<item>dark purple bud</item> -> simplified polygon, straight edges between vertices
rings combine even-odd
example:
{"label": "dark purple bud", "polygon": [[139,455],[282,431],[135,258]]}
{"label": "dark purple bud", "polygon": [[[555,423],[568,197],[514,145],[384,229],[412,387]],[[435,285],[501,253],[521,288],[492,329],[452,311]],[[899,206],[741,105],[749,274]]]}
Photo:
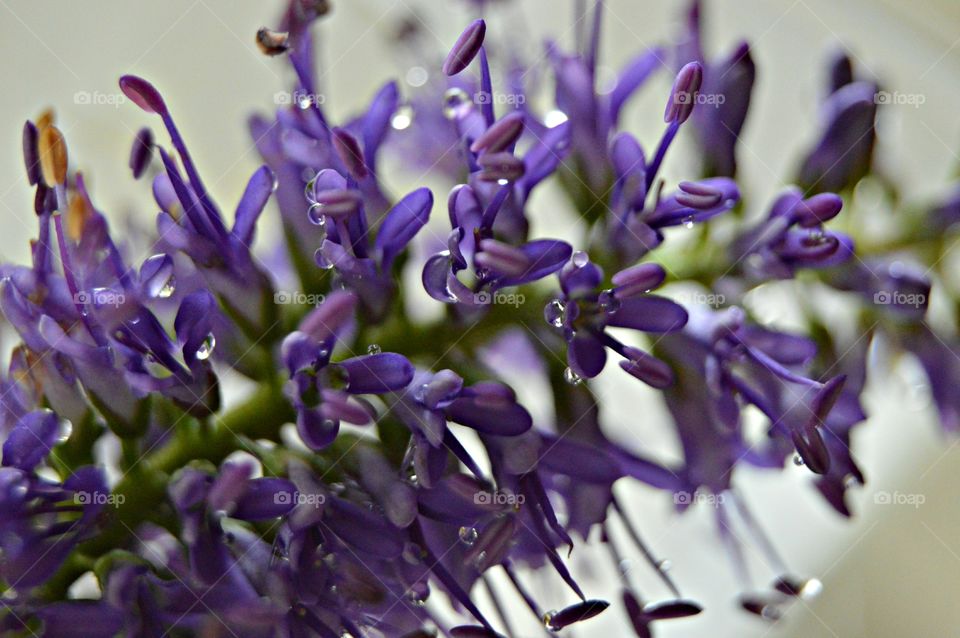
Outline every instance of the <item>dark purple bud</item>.
{"label": "dark purple bud", "polygon": [[498,152],[506,150],[515,143],[524,130],[524,113],[520,111],[513,111],[502,118],[491,126],[471,144],[470,150],[474,153],[493,152]]}
{"label": "dark purple bud", "polygon": [[644,615],[651,620],[663,620],[685,618],[695,616],[701,613],[703,609],[698,603],[686,600],[675,600],[662,603],[656,603],[645,606],[643,610]]}
{"label": "dark purple bud", "polygon": [[673,371],[667,363],[645,352],[628,346],[624,352],[631,358],[618,362],[621,368],[636,378],[655,388],[663,389],[672,385],[674,381]]}
{"label": "dark purple bud", "polygon": [[652,638],[652,633],[649,626],[649,620],[643,613],[642,607],[639,601],[630,591],[624,590],[623,595],[623,601],[625,609],[638,638]]}
{"label": "dark purple bud", "polygon": [[472,386],[461,393],[461,397],[451,402],[445,411],[449,419],[483,433],[501,436],[516,436],[529,430],[532,425],[532,419],[529,413],[515,401],[512,391],[505,386],[491,382]]}
{"label": "dark purple bud", "polygon": [[332,137],[333,145],[338,157],[353,177],[358,180],[362,180],[369,174],[364,159],[363,152],[357,140],[348,132],[341,128],[334,128],[332,131]]}
{"label": "dark purple bud", "polygon": [[745,595],[740,597],[740,604],[741,608],[750,613],[769,621],[778,621],[782,616],[782,611],[779,606],[780,601],[770,596],[750,595]]}
{"label": "dark purple bud", "polygon": [[609,603],[602,600],[586,600],[567,607],[558,612],[545,615],[544,619],[547,626],[551,631],[558,631],[572,624],[597,616],[609,607]]}
{"label": "dark purple bud", "polygon": [[414,368],[407,358],[395,353],[382,353],[371,355],[365,355],[344,360],[336,364],[346,373],[347,379],[346,391],[353,394],[380,393],[403,389],[413,380]]}
{"label": "dark purple bud", "polygon": [[568,344],[568,363],[571,369],[581,377],[588,378],[596,377],[604,368],[607,356],[605,347],[601,341],[588,330],[579,330]]}
{"label": "dark purple bud", "polygon": [[448,55],[442,67],[443,73],[448,76],[456,75],[466,68],[478,53],[483,44],[486,28],[485,23],[481,18],[471,23],[461,34]]}
{"label": "dark purple bud", "polygon": [[265,54],[271,56],[275,56],[286,52],[290,48],[289,39],[289,34],[285,32],[279,32],[273,31],[265,27],[261,27],[257,32],[256,37],[256,42],[261,51]]}
{"label": "dark purple bud", "polygon": [[724,192],[707,182],[693,182],[685,181],[679,183],[679,191],[675,197],[676,201],[681,205],[699,210],[707,210],[719,204],[724,199]]}
{"label": "dark purple bud", "polygon": [[854,80],[852,62],[846,51],[841,49],[835,52],[832,59],[829,64],[829,80],[828,89],[829,93],[833,93],[844,86],[851,84]]}
{"label": "dark purple bud", "polygon": [[842,209],[843,201],[841,197],[832,193],[820,193],[809,198],[797,205],[794,211],[801,226],[812,227],[822,224],[837,216]]}
{"label": "dark purple bud", "polygon": [[517,526],[516,516],[506,515],[496,519],[482,530],[474,544],[466,555],[466,559],[481,573],[493,566],[498,565],[506,558],[512,546]]}
{"label": "dark purple bud", "polygon": [[695,105],[697,94],[701,85],[703,74],[702,65],[698,62],[690,62],[683,67],[677,75],[673,85],[670,98],[665,111],[664,120],[668,123],[681,124],[687,120],[692,112]]}
{"label": "dark purple bud", "polygon": [[494,153],[485,153],[479,156],[478,163],[481,169],[478,176],[480,180],[497,182],[502,180],[515,181],[524,175],[525,169],[524,162],[509,152],[503,151]]}
{"label": "dark purple bud", "polygon": [[637,265],[623,270],[613,275],[612,282],[616,287],[614,293],[618,299],[624,299],[648,293],[661,285],[667,276],[663,267],[658,264],[647,263]]}
{"label": "dark purple bud", "polygon": [[148,167],[152,157],[153,145],[153,138],[151,130],[145,127],[139,130],[134,140],[131,150],[129,161],[129,166],[136,180],[145,172]]}
{"label": "dark purple bud", "polygon": [[529,258],[522,250],[499,241],[492,239],[483,239],[479,245],[480,252],[475,255],[475,263],[478,268],[490,269],[498,276],[507,276],[516,277],[525,272],[530,266]]}
{"label": "dark purple bud", "polygon": [[818,428],[814,427],[807,427],[803,432],[795,431],[790,434],[799,455],[809,469],[816,474],[826,474],[831,464],[831,458],[827,447]]}
{"label": "dark purple bud", "polygon": [[822,583],[816,579],[799,579],[790,575],[784,575],[777,579],[774,584],[775,589],[787,596],[807,598],[816,596],[822,590]]}
{"label": "dark purple bud", "polygon": [[608,325],[629,328],[646,332],[671,332],[681,329],[687,323],[688,314],[684,308],[671,300],[653,295],[648,295],[624,299],[615,313],[608,315]]}
{"label": "dark purple bud", "polygon": [[40,179],[40,162],[38,148],[38,131],[35,125],[30,121],[26,121],[23,128],[23,135],[22,140],[24,161],[30,186],[38,183]]}
{"label": "dark purple bud", "polygon": [[119,85],[123,93],[140,108],[149,113],[156,113],[162,116],[167,115],[167,108],[160,94],[152,84],[145,80],[137,76],[131,75],[123,75],[119,81]]}
{"label": "dark purple bud", "polygon": [[[826,418],[840,397],[846,381],[846,375],[838,375],[825,383],[817,393],[813,400],[811,407],[813,414],[819,422],[823,422]],[[813,425],[819,425],[818,422]]]}

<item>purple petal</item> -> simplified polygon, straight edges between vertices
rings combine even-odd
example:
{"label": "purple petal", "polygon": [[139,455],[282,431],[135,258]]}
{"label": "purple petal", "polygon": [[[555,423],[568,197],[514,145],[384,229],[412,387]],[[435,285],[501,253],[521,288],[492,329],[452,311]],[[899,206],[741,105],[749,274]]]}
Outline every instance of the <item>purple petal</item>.
{"label": "purple petal", "polygon": [[363,151],[360,147],[359,142],[348,132],[341,128],[333,128],[331,132],[334,150],[348,172],[358,181],[363,179],[369,174],[364,159]]}
{"label": "purple petal", "polygon": [[329,446],[336,438],[339,431],[339,422],[327,418],[317,411],[313,410],[302,410],[298,412],[296,425],[299,436],[309,448],[315,451],[319,451]]}
{"label": "purple petal", "polygon": [[505,395],[491,385],[477,392],[478,384],[469,389],[471,396],[463,396],[451,402],[444,412],[449,419],[483,433],[501,436],[516,436],[529,430],[532,425],[532,419],[529,413],[510,396]]}
{"label": "purple petal", "polygon": [[148,167],[152,157],[153,145],[153,135],[149,128],[144,127],[139,130],[134,140],[131,150],[129,161],[129,166],[136,180],[145,172]]}
{"label": "purple petal", "polygon": [[276,187],[276,178],[272,170],[266,166],[262,166],[252,175],[238,204],[235,214],[235,220],[232,233],[245,245],[249,245],[253,240],[256,223],[266,204]]}
{"label": "purple petal", "polygon": [[426,188],[420,188],[407,195],[394,206],[386,215],[378,231],[375,246],[381,253],[382,267],[385,271],[389,269],[395,256],[402,251],[422,227],[428,222],[434,201],[432,192]]}
{"label": "purple petal", "polygon": [[604,368],[607,357],[606,348],[598,338],[587,330],[580,330],[568,344],[568,362],[572,370],[582,377],[587,378],[592,378],[598,375]]}
{"label": "purple petal", "polygon": [[55,412],[45,410],[27,413],[10,432],[2,448],[2,460],[3,466],[16,468],[27,471],[33,470],[49,453],[57,439],[59,425]]}
{"label": "purple petal", "polygon": [[119,81],[119,85],[123,93],[140,108],[149,113],[156,113],[162,115],[167,115],[167,108],[160,94],[152,84],[145,80],[137,76],[131,75],[123,75]]}
{"label": "purple petal", "polygon": [[572,246],[560,240],[545,239],[528,242],[520,248],[527,255],[530,265],[521,275],[505,278],[497,282],[498,287],[505,287],[535,281],[560,270],[570,257],[572,253]]}
{"label": "purple petal", "polygon": [[448,76],[456,75],[465,69],[479,52],[482,46],[486,29],[485,23],[481,18],[473,22],[463,31],[449,53],[442,67],[443,73]]}
{"label": "purple petal", "polygon": [[42,634],[51,638],[87,638],[95,636],[114,636],[124,629],[124,616],[120,609],[101,601],[73,600],[46,605],[36,613],[43,622]]}
{"label": "purple petal", "polygon": [[231,517],[241,520],[250,521],[273,519],[284,515],[291,511],[295,505],[294,496],[297,490],[296,486],[291,482],[285,479],[271,477],[254,479],[247,482],[247,488],[237,503],[236,509],[231,513]]}
{"label": "purple petal", "polygon": [[609,603],[602,600],[586,600],[567,607],[550,616],[547,624],[552,631],[558,631],[572,624],[597,616],[609,607]]}

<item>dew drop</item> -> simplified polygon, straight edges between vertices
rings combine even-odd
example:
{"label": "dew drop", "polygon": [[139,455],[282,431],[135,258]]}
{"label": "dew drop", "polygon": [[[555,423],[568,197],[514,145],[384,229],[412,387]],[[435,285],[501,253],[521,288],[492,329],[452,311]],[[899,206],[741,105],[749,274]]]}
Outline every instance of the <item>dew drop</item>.
{"label": "dew drop", "polygon": [[314,191],[315,185],[315,177],[311,177],[305,185],[304,190],[304,197],[308,202],[315,203]]}
{"label": "dew drop", "polygon": [[428,384],[424,383],[419,386],[414,392],[414,399],[419,402],[424,402],[429,388]]}
{"label": "dew drop", "polygon": [[414,113],[412,108],[408,105],[401,105],[393,115],[391,119],[391,127],[395,130],[404,130],[410,127],[413,121],[413,117]]}
{"label": "dew drop", "polygon": [[556,629],[553,624],[553,619],[558,612],[556,610],[552,610],[545,613],[542,618],[544,626],[549,630],[554,630]]}
{"label": "dew drop", "polygon": [[170,276],[157,291],[155,296],[158,298],[165,299],[171,297],[174,293],[176,289],[176,278],[171,274]]}
{"label": "dew drop", "polygon": [[575,267],[581,268],[587,265],[590,261],[589,256],[586,252],[582,251],[576,251],[572,257],[572,261]]}
{"label": "dew drop", "polygon": [[423,556],[423,552],[421,547],[415,543],[407,541],[404,545],[402,556],[407,563],[414,565],[418,564]]}
{"label": "dew drop", "polygon": [[325,220],[323,208],[323,205],[318,203],[312,203],[308,209],[307,214],[309,221],[316,226],[325,227]]}
{"label": "dew drop", "polygon": [[672,568],[672,564],[670,560],[664,559],[657,562],[656,565],[657,569],[662,572],[667,572]]}
{"label": "dew drop", "polygon": [[561,300],[555,299],[547,304],[544,308],[544,318],[548,324],[556,328],[560,328],[564,325],[565,305]]}
{"label": "dew drop", "polygon": [[334,266],[333,262],[330,260],[323,254],[322,249],[318,248],[315,252],[314,256],[315,262],[321,269],[326,270],[331,270]]}
{"label": "dew drop", "polygon": [[501,186],[505,186],[509,184],[509,180],[504,178],[500,178],[502,179],[497,180],[497,184]]}
{"label": "dew drop", "polygon": [[549,128],[553,128],[562,124],[568,120],[567,114],[559,110],[552,110],[545,115],[544,124]]}
{"label": "dew drop", "polygon": [[381,347],[377,344],[372,344],[368,346],[367,351],[368,354],[373,355],[380,354],[382,351]]}
{"label": "dew drop", "polygon": [[694,227],[695,223],[694,218],[691,216],[684,218],[682,222],[683,226],[688,229],[692,229]]}
{"label": "dew drop", "polygon": [[215,348],[216,344],[216,339],[212,333],[207,335],[207,336],[197,349],[196,354],[196,358],[201,361],[209,359]]}
{"label": "dew drop", "polygon": [[414,66],[409,69],[406,74],[406,82],[413,87],[421,87],[429,80],[429,73],[424,67],[418,66]]}
{"label": "dew drop", "polygon": [[415,591],[411,589],[407,591],[406,597],[409,603],[417,607],[423,607],[426,602],[426,595],[423,593]]}
{"label": "dew drop", "polygon": [[618,569],[621,574],[625,575],[632,570],[634,565],[632,560],[628,559],[622,559],[618,565]]}
{"label": "dew drop", "polygon": [[474,567],[479,570],[483,567],[487,559],[488,554],[485,550],[481,550],[476,556],[473,561]]}
{"label": "dew drop", "polygon": [[802,458],[799,454],[795,454],[793,457],[793,461],[794,465],[798,466],[802,466],[805,464],[803,459]]}
{"label": "dew drop", "polygon": [[612,314],[619,310],[621,303],[616,297],[613,289],[608,289],[601,292],[598,298],[598,302],[600,309],[609,314]]}
{"label": "dew drop", "polygon": [[782,612],[780,608],[772,604],[765,604],[760,610],[759,615],[766,620],[775,621],[779,620],[782,616]]}
{"label": "dew drop", "polygon": [[816,598],[823,591],[823,584],[819,579],[811,578],[805,582],[799,593],[802,598],[809,600]]}
{"label": "dew drop", "polygon": [[476,528],[463,526],[464,527],[460,527],[458,535],[460,540],[464,545],[471,546],[477,541],[479,535]]}
{"label": "dew drop", "polygon": [[446,91],[443,97],[443,113],[446,118],[452,120],[462,115],[472,102],[469,94],[462,89],[455,87]]}
{"label": "dew drop", "polygon": [[582,383],[583,379],[574,371],[571,368],[567,367],[564,372],[564,379],[568,384],[573,385],[578,385]]}

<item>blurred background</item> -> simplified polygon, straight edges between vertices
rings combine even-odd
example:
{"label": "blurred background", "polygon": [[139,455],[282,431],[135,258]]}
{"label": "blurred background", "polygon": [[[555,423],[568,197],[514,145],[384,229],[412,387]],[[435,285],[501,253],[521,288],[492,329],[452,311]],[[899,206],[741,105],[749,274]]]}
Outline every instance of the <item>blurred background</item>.
{"label": "blurred background", "polygon": [[[795,574],[820,577],[825,589],[816,600],[797,602],[778,623],[766,623],[736,609],[738,584],[716,537],[711,507],[701,506],[677,516],[669,496],[637,485],[618,487],[655,552],[668,560],[685,594],[707,606],[698,619],[663,623],[659,636],[775,637],[960,636],[960,453],[955,440],[942,435],[916,365],[904,360],[890,374],[874,375],[867,392],[868,423],[856,431],[853,448],[869,482],[852,496],[853,520],[841,520],[812,489],[807,469],[788,467],[784,472],[739,471],[735,482]],[[0,67],[0,228],[0,255],[5,260],[26,261],[35,223],[20,154],[22,121],[51,106],[68,141],[71,164],[86,173],[94,201],[115,220],[130,218],[134,227],[151,227],[155,214],[147,182],[134,182],[126,165],[132,136],[142,125],[160,126],[123,98],[115,82],[122,73],[138,73],[155,83],[163,92],[209,188],[224,208],[232,208],[259,159],[245,128],[250,112],[274,110],[276,93],[289,89],[292,77],[283,60],[264,57],[253,43],[257,28],[273,24],[284,3],[259,0],[172,0],[150,3],[105,0],[92,4],[0,0],[0,38],[7,62]],[[706,0],[707,54],[724,54],[740,39],[751,41],[760,79],[740,151],[741,180],[748,210],[758,215],[793,173],[798,157],[815,135],[828,53],[843,43],[853,53],[859,73],[878,78],[887,91],[924,97],[921,104],[896,104],[883,109],[880,125],[882,172],[899,185],[906,200],[922,202],[943,193],[960,163],[960,89],[960,3],[950,0],[905,3],[892,0]],[[470,16],[470,3],[453,0],[333,0],[333,13],[320,27],[318,39],[325,107],[337,122],[363,106],[386,79],[397,77],[405,91],[424,79],[413,67],[437,65]],[[603,71],[611,74],[637,51],[677,35],[682,4],[672,0],[608,0],[602,54]],[[548,34],[569,47],[573,38],[574,0],[502,0],[494,3],[487,36],[516,47],[535,60]],[[608,408],[606,425],[654,454],[676,455],[676,443],[662,421],[655,394],[618,376],[603,374],[598,388]],[[632,104],[625,126],[649,146],[658,138],[668,79],[663,75]],[[616,577],[574,553],[574,566],[592,597],[616,596]],[[547,193],[534,200],[535,232],[562,236],[568,231],[552,209],[559,204]],[[625,619],[614,608],[579,630],[578,635],[626,635]],[[426,31],[420,51],[399,50],[394,39],[403,23]],[[757,586],[766,585],[776,575],[749,543],[746,547]],[[638,576],[650,601],[666,595],[650,574]],[[386,179],[398,191],[413,177],[398,170]],[[682,165],[670,165],[666,179],[682,178]],[[268,231],[259,237],[261,249],[276,235]],[[645,400],[653,406],[639,417],[636,406]]]}

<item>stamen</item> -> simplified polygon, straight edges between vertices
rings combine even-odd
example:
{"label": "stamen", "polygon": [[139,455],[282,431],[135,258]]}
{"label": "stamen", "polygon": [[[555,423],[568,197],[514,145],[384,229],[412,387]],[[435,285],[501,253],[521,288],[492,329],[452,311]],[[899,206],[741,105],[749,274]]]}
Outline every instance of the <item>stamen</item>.
{"label": "stamen", "polygon": [[266,55],[271,56],[279,55],[288,51],[290,47],[288,40],[290,35],[285,32],[276,32],[262,26],[257,32],[256,37],[256,42],[261,51]]}
{"label": "stamen", "polygon": [[55,127],[51,125],[44,128],[40,134],[38,147],[40,155],[40,166],[44,183],[50,188],[65,184],[67,179],[67,166],[68,162],[66,145],[61,132]]}

